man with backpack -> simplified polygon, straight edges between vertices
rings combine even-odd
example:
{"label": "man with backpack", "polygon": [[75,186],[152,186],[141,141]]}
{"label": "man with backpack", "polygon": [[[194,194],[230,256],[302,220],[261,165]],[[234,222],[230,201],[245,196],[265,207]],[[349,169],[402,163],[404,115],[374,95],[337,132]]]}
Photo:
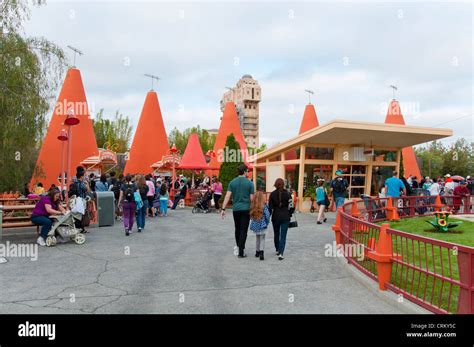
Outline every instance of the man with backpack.
{"label": "man with backpack", "polygon": [[346,179],[342,176],[342,171],[337,169],[336,173],[336,177],[331,181],[330,185],[336,207],[336,209],[343,205],[347,194],[347,190],[349,185]]}
{"label": "man with backpack", "polygon": [[137,186],[132,182],[132,176],[128,174],[126,175],[124,184],[122,186],[119,199],[119,204],[123,202],[123,218],[125,231],[125,235],[128,236],[131,232],[133,227],[136,209],[136,204],[135,200],[134,195],[137,190]]}

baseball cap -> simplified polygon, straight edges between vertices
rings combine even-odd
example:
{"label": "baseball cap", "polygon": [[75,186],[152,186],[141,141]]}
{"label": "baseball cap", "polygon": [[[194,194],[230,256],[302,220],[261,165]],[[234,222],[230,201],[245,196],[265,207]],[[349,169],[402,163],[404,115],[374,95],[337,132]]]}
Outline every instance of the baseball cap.
{"label": "baseball cap", "polygon": [[341,170],[338,170],[334,173],[337,175],[342,175],[343,174]]}

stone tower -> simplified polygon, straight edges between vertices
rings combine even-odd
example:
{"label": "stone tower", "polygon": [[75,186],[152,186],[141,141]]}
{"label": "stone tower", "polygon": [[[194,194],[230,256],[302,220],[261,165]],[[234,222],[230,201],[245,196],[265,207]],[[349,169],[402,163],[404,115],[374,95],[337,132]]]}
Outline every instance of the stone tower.
{"label": "stone tower", "polygon": [[241,128],[246,142],[249,147],[259,147],[259,103],[261,99],[261,89],[257,81],[250,75],[246,74],[237,82],[236,86],[225,93],[221,101],[221,111],[223,112],[227,102],[232,102],[235,104]]}

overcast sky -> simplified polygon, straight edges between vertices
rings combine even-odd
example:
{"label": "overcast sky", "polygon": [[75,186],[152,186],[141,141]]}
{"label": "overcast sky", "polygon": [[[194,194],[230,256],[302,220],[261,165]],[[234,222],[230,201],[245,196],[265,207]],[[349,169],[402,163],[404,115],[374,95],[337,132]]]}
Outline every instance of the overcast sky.
{"label": "overcast sky", "polygon": [[290,3],[273,1],[259,2],[193,2],[189,3],[117,1],[49,1],[47,5],[34,9],[25,30],[28,35],[44,36],[65,48],[70,45],[80,48],[85,54],[77,59],[76,65],[81,71],[88,101],[96,112],[103,107],[110,116],[118,109],[137,123],[150,81],[142,75],[148,73],[163,77],[156,87],[167,132],[176,126],[181,130],[198,124],[204,128],[218,128],[220,115],[219,102],[226,86],[233,86],[243,74],[251,74],[262,86],[262,98],[260,112],[260,141],[272,145],[297,135],[307,97],[305,89],[315,90],[313,101],[321,124],[336,118],[383,122],[392,93],[389,84],[396,84],[399,89],[395,97],[400,101],[406,124],[447,127],[454,130],[453,140],[461,136],[473,142],[473,43],[472,2],[409,3],[405,2],[312,2]]}

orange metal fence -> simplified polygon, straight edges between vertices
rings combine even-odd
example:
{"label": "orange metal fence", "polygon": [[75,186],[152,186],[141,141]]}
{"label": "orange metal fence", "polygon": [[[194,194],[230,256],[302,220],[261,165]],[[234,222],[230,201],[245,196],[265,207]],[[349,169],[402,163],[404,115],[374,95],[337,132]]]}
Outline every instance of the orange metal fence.
{"label": "orange metal fence", "polygon": [[[434,239],[393,229],[386,223],[381,225],[373,223],[429,215],[438,210],[445,210],[455,213],[474,214],[471,195],[462,198],[451,196],[436,199],[432,197],[414,197],[410,196],[394,199],[375,199],[367,197],[344,204],[339,210],[333,230],[336,234],[336,242],[349,262],[369,277],[377,281],[381,290],[390,290],[409,300],[435,313],[474,313],[474,248]],[[350,251],[358,248],[363,249],[363,255]]]}

